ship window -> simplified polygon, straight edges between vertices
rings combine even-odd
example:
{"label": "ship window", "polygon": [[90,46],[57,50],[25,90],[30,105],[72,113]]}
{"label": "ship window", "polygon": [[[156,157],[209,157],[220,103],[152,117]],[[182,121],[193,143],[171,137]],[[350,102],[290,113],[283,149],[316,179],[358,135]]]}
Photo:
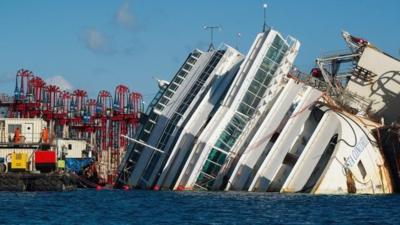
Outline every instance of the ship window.
{"label": "ship window", "polygon": [[183,79],[179,77],[175,77],[174,82],[179,83],[177,84],[181,84],[183,81]]}
{"label": "ship window", "polygon": [[[267,86],[268,86],[272,79],[272,76],[268,75],[264,81],[264,83],[263,84]],[[262,93],[263,95],[265,92],[265,90],[263,90]]]}
{"label": "ship window", "polygon": [[262,69],[265,71],[267,71],[271,70],[274,64],[273,61],[272,61],[268,58],[264,58],[263,62],[260,67]]}
{"label": "ship window", "polygon": [[367,174],[366,170],[362,162],[360,160],[357,165],[358,169],[359,169],[361,174],[363,178],[364,180]]}
{"label": "ship window", "polygon": [[274,40],[272,44],[272,46],[273,46],[278,49],[282,48],[284,44],[284,42],[279,36],[275,36]]}
{"label": "ship window", "polygon": [[183,77],[184,79],[186,77],[188,73],[182,70],[181,70],[178,75],[179,76]]}
{"label": "ship window", "polygon": [[164,109],[164,106],[160,105],[162,104],[158,104],[154,107],[157,109],[161,111]]}
{"label": "ship window", "polygon": [[243,130],[244,126],[245,128],[246,122],[238,115],[236,113],[234,117],[233,117],[231,121],[233,125],[234,125],[241,130]]}
{"label": "ship window", "polygon": [[230,152],[230,146],[229,146],[225,143],[219,139],[215,145],[215,147],[216,147],[223,150],[228,152],[229,150]]}
{"label": "ship window", "polygon": [[261,98],[257,97],[256,97],[252,104],[252,105],[255,109],[259,104],[259,103],[261,100]]}
{"label": "ship window", "polygon": [[[267,86],[266,88],[263,84],[263,87],[262,85],[257,95],[258,97],[262,98],[264,94],[267,89]],[[269,80],[272,79],[270,77],[266,79],[268,80],[269,78]]]}
{"label": "ship window", "polygon": [[17,128],[20,130],[21,130],[21,125],[19,124],[9,124],[8,127],[8,132],[13,133],[14,133]]}
{"label": "ship window", "polygon": [[169,86],[170,91],[171,90],[176,91],[177,90],[179,86],[177,84],[173,83]]}
{"label": "ship window", "polygon": [[68,150],[72,150],[72,144],[68,144]]}
{"label": "ship window", "polygon": [[162,105],[167,105],[169,101],[166,97],[164,97],[160,99],[160,103],[164,104]]}
{"label": "ship window", "polygon": [[255,111],[256,110],[246,104],[242,102],[239,106],[238,111],[241,113],[250,117],[254,114]]}
{"label": "ship window", "polygon": [[153,124],[149,122],[147,123],[146,124],[144,128],[146,131],[151,132],[153,127]]}
{"label": "ship window", "polygon": [[195,64],[196,63],[196,59],[192,57],[190,57],[188,61],[190,64]]}
{"label": "ship window", "polygon": [[197,180],[196,181],[196,186],[194,187],[201,187],[198,189],[203,190],[207,190],[207,188],[211,188],[215,180],[213,177],[203,172],[201,172]]}
{"label": "ship window", "polygon": [[241,100],[249,105],[253,105],[252,104],[254,101],[255,97],[252,93],[251,95],[251,92],[247,92],[243,98],[243,100]]}
{"label": "ship window", "polygon": [[227,155],[215,149],[212,149],[208,157],[208,161],[209,160],[218,164],[221,165],[224,163],[226,156]]}
{"label": "ship window", "polygon": [[[150,134],[146,132],[142,132],[144,133],[141,133],[141,135],[139,139],[143,141],[147,141],[150,135]],[[140,146],[142,146],[141,144]]]}
{"label": "ship window", "polygon": [[201,52],[196,51],[192,53],[192,57],[193,56],[197,58],[201,55]]}
{"label": "ship window", "polygon": [[254,78],[255,80],[261,83],[264,81],[265,77],[265,72],[263,70],[259,69],[256,74]]}
{"label": "ship window", "polygon": [[219,171],[221,167],[222,166],[218,165],[214,162],[207,159],[206,162],[203,167],[202,172],[204,172],[204,173],[209,175],[213,177],[215,177],[217,176]]}
{"label": "ship window", "polygon": [[281,50],[282,52],[286,53],[288,51],[289,47],[286,45],[284,45]]}
{"label": "ship window", "polygon": [[268,50],[267,55],[267,57],[273,61],[277,62],[278,54],[278,50],[276,48],[272,47]]}
{"label": "ship window", "polygon": [[170,90],[168,90],[165,92],[165,96],[171,98],[173,96],[174,92]]}
{"label": "ship window", "polygon": [[275,64],[272,68],[270,72],[271,75],[273,75],[276,71],[278,68],[278,64]]}
{"label": "ship window", "polygon": [[156,121],[157,121],[158,117],[158,114],[152,113],[151,113],[149,117],[149,120]]}
{"label": "ship window", "polygon": [[276,59],[277,62],[281,62],[283,58],[285,53],[284,52],[280,52],[277,57],[277,61]]}
{"label": "ship window", "polygon": [[255,94],[258,94],[258,90],[259,91],[261,87],[261,83],[257,82],[259,81],[253,80],[249,88],[249,92],[250,91]]}
{"label": "ship window", "polygon": [[[234,137],[235,139],[239,137],[241,133],[241,131],[230,122],[225,129],[225,130],[228,134],[232,135],[233,139]],[[227,142],[226,142],[226,143],[230,144]]]}
{"label": "ship window", "polygon": [[229,134],[225,131],[221,134],[221,135],[219,139],[220,140],[224,143],[225,143],[229,146],[233,146],[236,140],[233,136]]}
{"label": "ship window", "polygon": [[192,66],[188,64],[185,64],[183,68],[188,71],[190,71],[192,68]]}

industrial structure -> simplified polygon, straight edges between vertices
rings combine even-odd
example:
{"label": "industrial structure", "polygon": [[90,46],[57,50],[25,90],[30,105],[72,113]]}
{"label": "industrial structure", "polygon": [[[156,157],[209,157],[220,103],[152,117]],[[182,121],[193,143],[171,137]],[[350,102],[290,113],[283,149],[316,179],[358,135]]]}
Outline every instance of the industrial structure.
{"label": "industrial structure", "polygon": [[[100,91],[96,99],[89,98],[86,91],[78,89],[71,92],[65,90],[61,90],[58,86],[46,84],[39,76],[36,76],[29,70],[22,69],[17,72],[16,77],[14,96],[1,95],[0,104],[0,117],[7,118],[23,119],[32,118],[42,118],[46,123],[46,128],[49,134],[49,143],[53,144],[61,148],[63,146],[60,139],[69,140],[81,140],[86,142],[84,149],[87,148],[87,152],[92,152],[93,156],[86,153],[86,156],[92,158],[95,163],[93,167],[100,178],[100,183],[107,183],[112,184],[115,178],[116,170],[127,146],[127,141],[120,135],[127,135],[131,136],[135,135],[139,125],[139,121],[143,111],[143,102],[141,94],[136,92],[131,92],[127,86],[123,85],[117,85],[114,96],[109,92],[104,90]],[[5,125],[0,128],[2,136],[1,142],[4,146],[13,134],[9,134],[5,131],[9,128]],[[40,135],[41,129],[33,135]],[[30,139],[25,137],[27,142]],[[14,124],[18,124],[17,120]],[[80,150],[84,147],[80,146]]]}

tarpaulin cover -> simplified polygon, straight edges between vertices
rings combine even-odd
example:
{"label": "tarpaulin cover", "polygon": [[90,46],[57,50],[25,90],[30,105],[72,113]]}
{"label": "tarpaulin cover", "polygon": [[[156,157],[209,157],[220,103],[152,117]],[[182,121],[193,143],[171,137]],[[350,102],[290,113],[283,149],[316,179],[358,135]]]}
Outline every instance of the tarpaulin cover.
{"label": "tarpaulin cover", "polygon": [[65,160],[67,170],[73,172],[78,173],[85,167],[89,165],[92,161],[92,159],[91,158],[77,159],[73,158],[69,158]]}

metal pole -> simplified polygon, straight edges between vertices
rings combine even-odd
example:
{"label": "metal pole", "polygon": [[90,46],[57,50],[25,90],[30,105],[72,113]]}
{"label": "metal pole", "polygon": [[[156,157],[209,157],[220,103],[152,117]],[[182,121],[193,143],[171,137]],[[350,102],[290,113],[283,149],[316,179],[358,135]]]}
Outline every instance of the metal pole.
{"label": "metal pole", "polygon": [[239,32],[238,31],[237,36],[236,49],[239,50],[239,46],[240,38],[242,34]]}
{"label": "metal pole", "polygon": [[145,143],[146,142],[135,140],[137,139],[134,139],[125,135],[121,135],[121,137],[123,137],[131,141],[139,144],[154,150],[159,152],[161,153],[165,153],[165,152],[159,149]]}
{"label": "metal pole", "polygon": [[267,5],[265,2],[263,5],[263,32],[267,31],[266,30],[266,11]]}
{"label": "metal pole", "polygon": [[213,46],[213,35],[214,27],[212,27],[211,30],[211,44],[209,44]]}
{"label": "metal pole", "polygon": [[210,43],[208,51],[214,50],[215,49],[213,43],[214,29],[221,29],[221,27],[219,26],[204,26],[204,29],[209,29],[210,31]]}

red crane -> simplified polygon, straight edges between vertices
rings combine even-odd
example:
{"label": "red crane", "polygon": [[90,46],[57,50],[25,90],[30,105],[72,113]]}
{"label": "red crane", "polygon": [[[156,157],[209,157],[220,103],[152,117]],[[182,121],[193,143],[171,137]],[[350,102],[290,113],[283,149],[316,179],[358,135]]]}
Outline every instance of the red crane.
{"label": "red crane", "polygon": [[[0,103],[9,107],[9,117],[22,118],[28,118],[41,117],[48,122],[50,131],[60,138],[82,138],[87,140],[91,145],[97,154],[99,161],[106,153],[109,165],[105,165],[107,173],[101,174],[106,183],[113,183],[121,156],[125,151],[127,144],[126,140],[120,137],[122,135],[134,136],[139,122],[140,115],[143,111],[142,94],[135,92],[131,92],[127,86],[123,85],[118,85],[115,89],[114,99],[110,92],[103,90],[98,93],[97,99],[88,99],[87,91],[79,89],[75,90],[71,93],[61,89],[55,85],[48,85],[39,77],[34,75],[31,71],[22,69],[17,72],[14,96],[13,102],[4,101]],[[98,167],[104,167],[104,165],[99,163]]]}
{"label": "red crane", "polygon": [[15,98],[16,101],[25,100],[29,93],[28,92],[28,85],[29,81],[33,78],[33,74],[31,71],[23,69],[22,69],[18,71],[16,77],[16,82],[14,94]]}

